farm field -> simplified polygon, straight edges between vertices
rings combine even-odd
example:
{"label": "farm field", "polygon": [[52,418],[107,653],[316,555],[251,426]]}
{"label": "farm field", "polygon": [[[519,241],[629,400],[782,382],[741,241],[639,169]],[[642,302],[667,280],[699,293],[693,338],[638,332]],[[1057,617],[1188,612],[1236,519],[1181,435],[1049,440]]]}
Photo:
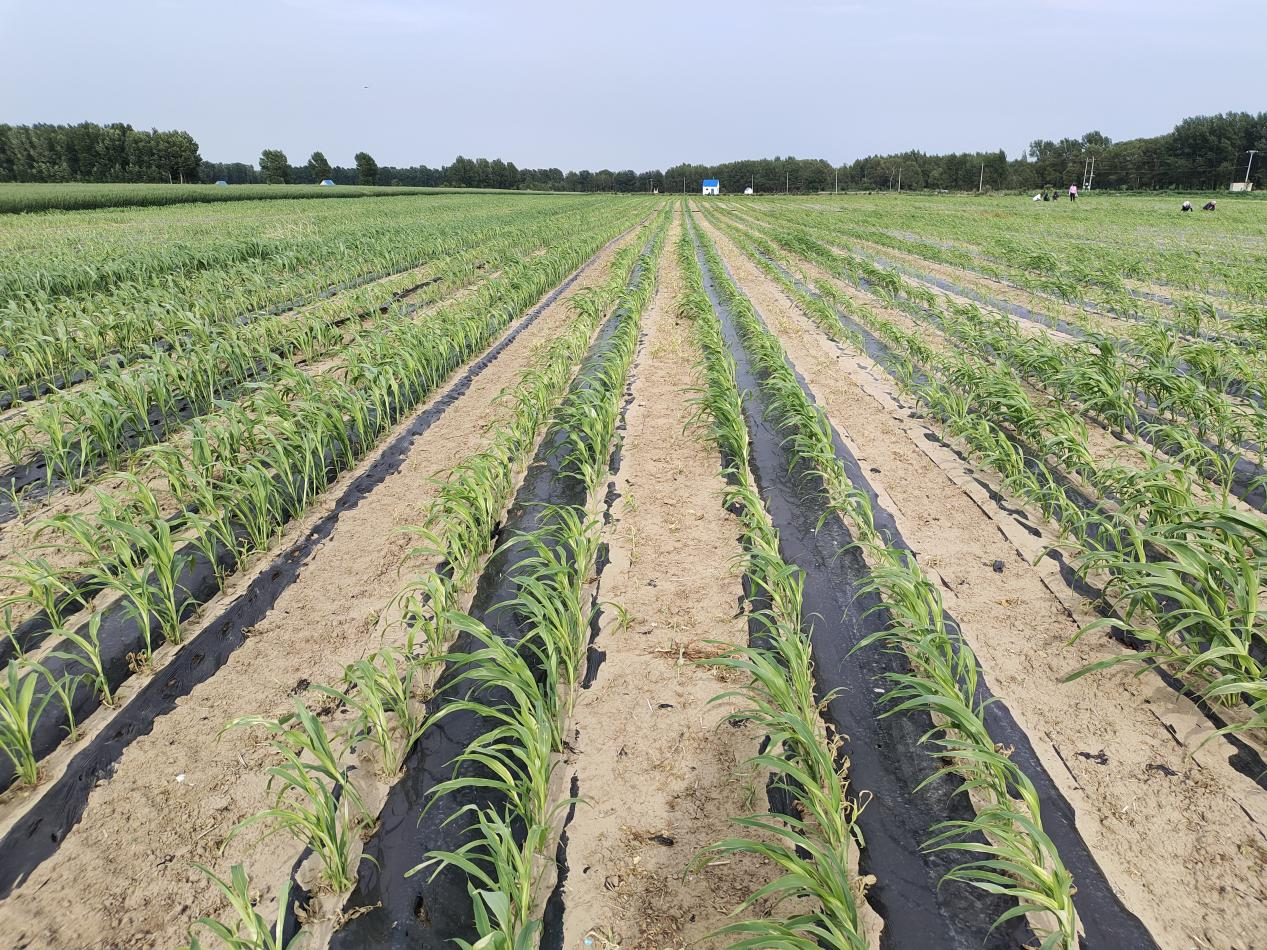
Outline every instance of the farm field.
{"label": "farm field", "polygon": [[948,196],[680,197],[440,194],[222,202],[0,216],[0,944],[15,947],[476,947],[1267,948],[1267,216],[1253,198],[1182,216],[1172,198],[1085,195],[1077,203]]}
{"label": "farm field", "polygon": [[442,194],[448,189],[400,186],[384,186],[256,185],[252,184],[225,186],[197,184],[165,185],[143,184],[95,184],[64,182],[60,183],[0,183],[0,213],[32,213],[53,210],[80,210],[137,206],[162,206],[172,204],[262,200],[273,201],[292,198],[314,199]]}

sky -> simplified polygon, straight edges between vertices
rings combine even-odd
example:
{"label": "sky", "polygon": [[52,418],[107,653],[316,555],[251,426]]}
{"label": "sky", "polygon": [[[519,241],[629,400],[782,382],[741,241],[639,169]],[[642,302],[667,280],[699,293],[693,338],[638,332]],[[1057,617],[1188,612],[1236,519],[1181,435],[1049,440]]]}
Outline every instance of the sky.
{"label": "sky", "polygon": [[295,165],[319,148],[333,164],[351,165],[353,153],[365,149],[382,165],[445,165],[456,156],[502,158],[524,167],[644,169],[776,155],[825,158],[834,163],[913,148],[931,152],[1004,148],[1011,158],[1035,138],[1058,139],[1096,129],[1116,140],[1162,133],[1188,114],[1264,110],[1262,0],[951,0],[818,0],[606,3],[433,0],[0,0],[0,123],[124,121],[138,128],[183,129],[195,136],[205,160],[257,162],[262,148],[282,148]]}

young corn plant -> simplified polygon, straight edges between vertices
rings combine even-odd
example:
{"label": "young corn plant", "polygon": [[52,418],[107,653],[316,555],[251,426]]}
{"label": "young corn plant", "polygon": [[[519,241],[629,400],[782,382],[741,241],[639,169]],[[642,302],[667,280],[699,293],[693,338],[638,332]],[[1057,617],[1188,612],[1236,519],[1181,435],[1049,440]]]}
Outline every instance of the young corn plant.
{"label": "young corn plant", "polygon": [[[351,889],[356,880],[351,855],[361,833],[373,821],[347,773],[320,720],[297,699],[294,714],[275,720],[257,716],[239,718],[224,728],[263,727],[273,735],[273,749],[282,757],[282,763],[269,768],[270,784],[279,786],[274,806],[249,817],[238,824],[224,844],[246,829],[260,823],[272,824],[265,837],[285,831],[316,854],[322,863],[324,882],[337,894]],[[361,736],[352,735],[352,745]]]}
{"label": "young corn plant", "polygon": [[0,749],[10,761],[19,782],[28,787],[34,787],[39,782],[39,767],[33,744],[33,733],[44,710],[53,697],[53,691],[35,692],[40,678],[33,673],[23,673],[24,665],[18,660],[12,658],[6,666],[4,678],[0,683]]}
{"label": "young corn plant", "polygon": [[910,553],[898,550],[875,528],[869,500],[850,483],[831,442],[830,429],[820,408],[810,403],[776,339],[766,330],[746,299],[725,273],[711,246],[705,246],[705,257],[754,359],[778,424],[788,433],[793,457],[812,468],[822,480],[831,507],[855,533],[870,565],[869,588],[877,594],[892,623],[859,645],[859,649],[877,641],[904,654],[911,663],[910,672],[895,674],[887,697],[893,705],[889,714],[919,710],[936,714],[934,732],[929,735],[948,764],[938,774],[953,772],[965,778],[965,788],[982,792],[990,798],[972,822],[935,827],[931,846],[972,852],[978,846],[963,839],[969,831],[984,833],[989,845],[976,851],[989,856],[957,866],[951,876],[993,893],[1003,893],[1018,900],[995,924],[1026,914],[1035,914],[1045,950],[1077,947],[1072,881],[1048,836],[1043,832],[1037,794],[1029,781],[997,748],[984,723],[983,708],[976,700],[976,661],[966,644],[945,629],[939,592],[922,574]]}
{"label": "young corn plant", "polygon": [[[270,928],[267,921],[256,909],[245,868],[239,864],[232,867],[229,881],[225,881],[208,868],[199,864],[192,865],[208,878],[228,901],[236,918],[228,924],[208,917],[199,918],[194,925],[205,929],[229,950],[298,950],[305,936],[302,930],[288,941],[284,940],[285,914],[279,914],[275,925]],[[201,950],[203,945],[192,927],[189,933],[189,942],[183,950]],[[279,892],[279,906],[284,909],[289,899],[290,883],[288,879]]]}
{"label": "young corn plant", "polygon": [[[516,948],[528,945],[541,922],[533,919],[534,896],[542,869],[541,856],[550,839],[552,818],[566,803],[550,808],[550,781],[562,743],[558,722],[558,708],[549,668],[540,682],[533,666],[550,662],[535,645],[506,643],[472,618],[456,613],[446,619],[453,629],[465,631],[482,647],[466,655],[449,657],[465,665],[453,683],[466,691],[466,698],[449,702],[433,715],[427,726],[459,711],[475,712],[491,725],[454,762],[454,778],[435,787],[432,802],[449,792],[476,789],[493,801],[504,801],[504,807],[466,805],[445,821],[460,821],[469,816],[477,835],[456,851],[430,851],[425,862],[410,871],[409,875],[433,868],[432,877],[446,866],[456,866],[468,874],[479,940],[474,946]],[[482,698],[492,690],[501,699],[492,703]],[[517,834],[514,826],[521,823],[524,831]]]}
{"label": "young corn plant", "polygon": [[542,516],[547,525],[538,531],[518,538],[518,543],[530,545],[533,553],[519,564],[523,573],[517,597],[511,604],[520,618],[540,639],[545,650],[552,654],[550,668],[559,671],[568,697],[566,713],[571,713],[576,697],[576,686],[587,647],[591,623],[597,608],[588,604],[585,589],[586,574],[595,561],[599,540],[600,521],[574,508],[551,508]]}
{"label": "young corn plant", "polygon": [[58,638],[76,648],[76,652],[64,650],[53,650],[49,656],[77,664],[84,668],[83,675],[106,707],[114,707],[115,701],[110,680],[106,673],[101,652],[100,629],[102,614],[98,611],[91,614],[82,628],[77,630],[64,627],[54,628],[49,635]]}
{"label": "young corn plant", "polygon": [[316,685],[315,689],[351,707],[357,713],[350,730],[352,735],[367,738],[378,751],[383,773],[386,778],[395,779],[402,773],[405,759],[422,734],[425,723],[422,705],[426,698],[418,682],[426,664],[398,650],[388,648],[347,666],[344,672],[345,689]]}
{"label": "young corn plant", "polygon": [[70,583],[67,571],[52,564],[44,557],[21,555],[9,560],[3,578],[15,582],[25,588],[22,593],[14,594],[0,600],[0,611],[8,611],[17,606],[29,606],[44,614],[53,626],[60,626],[67,615],[66,611],[82,606],[78,588]]}

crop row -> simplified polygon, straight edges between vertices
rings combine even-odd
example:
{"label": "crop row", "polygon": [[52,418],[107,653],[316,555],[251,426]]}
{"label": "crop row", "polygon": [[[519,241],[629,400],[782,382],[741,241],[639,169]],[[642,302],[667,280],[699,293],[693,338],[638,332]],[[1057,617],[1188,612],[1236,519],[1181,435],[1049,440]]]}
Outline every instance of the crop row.
{"label": "crop row", "polygon": [[[572,297],[576,320],[547,346],[518,381],[503,392],[513,411],[486,447],[450,470],[422,525],[409,529],[422,540],[415,552],[436,564],[434,569],[406,586],[398,598],[405,649],[384,652],[348,667],[343,690],[318,687],[358,710],[353,724],[338,738],[346,748],[326,761],[335,762],[350,755],[358,743],[370,742],[378,753],[388,782],[398,777],[411,748],[429,728],[459,712],[477,712],[494,725],[454,761],[455,778],[434,788],[435,798],[463,785],[459,770],[472,764],[488,768],[482,786],[491,804],[452,816],[478,830],[460,853],[432,854],[427,863],[451,863],[470,875],[471,915],[487,946],[524,946],[538,928],[536,891],[556,815],[567,803],[551,803],[549,779],[561,750],[564,700],[582,657],[590,620],[582,589],[595,559],[597,522],[582,509],[551,509],[542,528],[506,543],[530,547],[534,553],[515,566],[520,595],[511,605],[528,631],[521,642],[509,643],[457,608],[491,550],[498,521],[509,504],[518,478],[547,428],[563,435],[570,447],[571,474],[585,481],[587,495],[605,470],[606,450],[614,430],[619,393],[637,338],[637,316],[649,299],[664,221],[646,228],[652,240],[640,254],[636,242],[615,256],[608,283]],[[337,892],[349,889],[356,856],[352,842],[371,817],[366,812],[333,809],[352,786],[345,768],[322,768],[318,759],[304,785],[310,811],[330,814],[333,833],[293,820],[284,826],[321,857],[325,883]],[[589,374],[589,385],[569,384],[594,333],[613,305],[621,308],[613,343]],[[243,720],[282,735],[281,752],[318,734],[321,748],[331,745],[320,723],[301,714],[282,721]],[[267,922],[231,898],[239,919],[228,925],[206,919],[199,922],[226,940],[262,940]],[[453,669],[444,689],[423,712],[416,687],[446,661]],[[245,869],[234,867],[229,882],[213,879],[230,898],[246,886]],[[478,647],[460,655],[448,652],[460,632]],[[275,808],[258,820],[280,821]]]}
{"label": "crop row", "polygon": [[469,822],[471,837],[457,850],[434,850],[412,873],[452,866],[466,872],[478,945],[505,950],[532,946],[540,935],[545,898],[541,888],[553,872],[551,852],[564,812],[574,804],[573,799],[553,800],[552,779],[564,752],[565,725],[572,711],[596,606],[585,587],[595,565],[600,522],[588,507],[605,475],[620,410],[620,398],[637,345],[640,316],[652,296],[660,245],[657,240],[636,287],[623,294],[612,339],[582,384],[574,387],[559,408],[554,425],[567,436],[568,455],[561,473],[581,482],[585,503],[550,507],[542,514],[542,527],[510,541],[531,551],[511,569],[517,595],[495,609],[513,612],[523,634],[508,640],[466,614],[449,618],[473,639],[472,649],[447,657],[457,670],[448,696],[432,718],[436,721],[463,710],[476,714],[485,727],[453,764],[453,779],[431,789],[432,803],[451,792],[477,790],[482,804],[465,804],[447,818],[448,822]]}
{"label": "crop row", "polygon": [[[469,299],[442,309],[431,319],[419,323],[406,316],[389,320],[343,354],[338,373],[287,380],[287,388],[259,389],[233,413],[194,423],[189,443],[178,448],[168,443],[150,457],[182,513],[172,520],[163,517],[153,491],[140,479],[129,480],[118,497],[100,496],[96,514],[61,517],[49,529],[61,531],[68,544],[82,548],[95,582],[118,597],[101,610],[133,630],[133,656],[115,655],[111,679],[126,677],[128,668],[147,669],[156,636],[179,644],[182,620],[193,608],[187,587],[196,571],[216,567],[217,579],[254,552],[267,548],[284,526],[399,419],[423,399],[452,371],[477,353],[514,318],[599,248],[627,215],[613,208],[576,225],[548,253],[513,263]],[[98,683],[76,693],[82,671],[98,669],[101,644],[92,642],[95,620],[91,617],[73,630],[87,646],[66,650],[69,658],[14,659],[9,666],[20,689],[45,670],[43,696],[72,685],[64,723],[106,699]],[[38,752],[29,746],[38,706],[25,705],[5,721],[0,741],[23,782],[38,780]],[[44,607],[56,606],[62,576],[40,577],[36,571],[31,595]],[[53,644],[65,638],[60,625],[69,619],[54,615]]]}
{"label": "crop row", "polygon": [[713,662],[747,675],[748,681],[738,694],[746,704],[732,716],[755,722],[769,737],[751,764],[772,774],[778,788],[797,802],[798,814],[761,813],[735,819],[747,835],[717,842],[704,856],[714,860],[739,852],[759,855],[783,873],[772,886],[756,889],[740,909],[744,911],[763,898],[811,898],[810,910],[743,920],[727,926],[720,935],[737,937],[737,946],[834,947],[856,949],[869,946],[861,920],[866,884],[856,871],[855,818],[859,805],[850,797],[841,737],[833,734],[820,715],[809,644],[801,613],[802,575],[781,558],[779,542],[751,473],[749,436],[733,363],[702,281],[691,236],[684,229],[676,252],[686,288],[678,307],[692,321],[694,339],[701,352],[699,371],[705,385],[695,398],[697,423],[707,428],[719,449],[729,486],[725,503],[740,517],[744,572],[751,584],[747,598],[751,621],[750,643]]}
{"label": "crop row", "polygon": [[[1267,681],[1262,660],[1267,634],[1258,594],[1267,578],[1267,523],[1237,510],[1225,495],[1212,497],[1183,465],[1145,455],[1133,466],[1097,460],[1088,443],[1085,422],[1058,401],[1037,405],[1011,367],[993,360],[991,350],[942,354],[929,347],[926,340],[819,281],[816,292],[845,320],[858,322],[885,342],[881,364],[981,459],[997,470],[1009,491],[1035,504],[1061,528],[1061,544],[1071,552],[1074,566],[1084,578],[1100,579],[1113,613],[1082,631],[1111,628],[1141,648],[1079,672],[1119,663],[1157,664],[1173,672],[1210,703],[1226,707],[1246,703],[1252,714],[1227,729],[1261,729],[1267,722]],[[794,251],[842,274],[830,252],[816,254],[801,242]],[[748,252],[758,256],[762,249],[749,243]],[[1066,476],[1087,487],[1084,494]]]}
{"label": "crop row", "polygon": [[[199,345],[227,324],[312,302],[332,289],[345,288],[412,269],[463,246],[463,231],[487,229],[511,217],[498,207],[479,209],[437,205],[430,216],[400,219],[396,214],[381,220],[368,212],[329,233],[303,235],[301,240],[282,242],[265,257],[248,257],[219,267],[169,275],[145,273],[99,292],[64,298],[36,295],[11,298],[0,315],[0,335],[7,357],[0,383],[15,401],[48,388],[62,388],[96,372],[100,366],[121,366],[148,354],[154,346]],[[524,206],[524,220],[555,219],[568,209],[557,205]]]}
{"label": "crop row", "polygon": [[[1003,753],[987,728],[978,691],[976,659],[967,644],[948,630],[938,589],[907,550],[895,547],[875,526],[870,499],[851,482],[835,450],[825,414],[809,400],[776,337],[767,330],[745,296],[728,276],[714,248],[703,238],[706,263],[759,374],[777,423],[787,437],[792,456],[821,478],[830,511],[844,519],[864,553],[870,569],[869,589],[878,595],[891,620],[887,628],[854,648],[863,650],[877,643],[906,655],[911,670],[891,675],[889,715],[921,711],[934,715],[934,730],[924,737],[948,770],[958,773],[979,798],[975,821],[950,821],[932,830],[931,847],[964,850],[968,859],[953,870],[950,878],[1014,898],[1018,904],[995,923],[1023,914],[1039,915],[1044,947],[1076,947],[1077,941],[1072,879],[1043,828],[1037,792],[1029,778]],[[985,835],[985,845],[971,840],[977,834]]]}

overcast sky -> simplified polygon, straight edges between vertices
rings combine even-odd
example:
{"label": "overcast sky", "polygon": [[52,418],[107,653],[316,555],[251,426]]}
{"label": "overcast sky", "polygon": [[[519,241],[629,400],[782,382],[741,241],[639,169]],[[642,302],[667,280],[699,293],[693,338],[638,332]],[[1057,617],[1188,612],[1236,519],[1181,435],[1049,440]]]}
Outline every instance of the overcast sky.
{"label": "overcast sky", "polygon": [[126,121],[137,127],[181,128],[194,135],[206,160],[257,162],[261,148],[281,147],[295,165],[320,148],[332,163],[348,165],[362,148],[384,165],[445,164],[458,154],[503,158],[530,167],[638,169],[786,154],[839,161],[910,148],[936,151],[1004,148],[1013,157],[1033,138],[1057,138],[1098,129],[1116,140],[1166,131],[1187,114],[1267,109],[1262,0],[771,0],[517,3],[485,0],[0,0],[0,123]]}

